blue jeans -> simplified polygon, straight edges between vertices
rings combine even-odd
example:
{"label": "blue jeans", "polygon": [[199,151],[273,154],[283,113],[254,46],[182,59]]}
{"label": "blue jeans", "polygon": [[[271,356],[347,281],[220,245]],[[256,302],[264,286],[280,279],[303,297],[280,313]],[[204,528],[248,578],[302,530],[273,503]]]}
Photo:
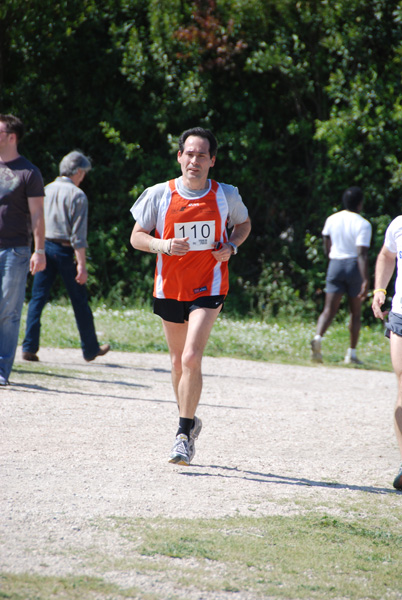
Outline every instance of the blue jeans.
{"label": "blue jeans", "polygon": [[88,303],[86,286],[74,281],[77,274],[76,264],[74,260],[74,251],[72,247],[67,247],[46,240],[45,244],[46,260],[46,269],[34,275],[31,299],[28,308],[25,336],[22,346],[24,352],[36,353],[39,349],[40,331],[40,322],[42,311],[49,299],[51,288],[58,273],[62,278],[71,301],[81,341],[81,346],[85,360],[90,360],[97,356],[99,347],[94,325],[93,315]]}
{"label": "blue jeans", "polygon": [[12,248],[0,249],[0,380],[3,383],[7,382],[13,365],[18,339],[21,315],[25,296],[26,283],[30,260],[31,249],[27,246]]}

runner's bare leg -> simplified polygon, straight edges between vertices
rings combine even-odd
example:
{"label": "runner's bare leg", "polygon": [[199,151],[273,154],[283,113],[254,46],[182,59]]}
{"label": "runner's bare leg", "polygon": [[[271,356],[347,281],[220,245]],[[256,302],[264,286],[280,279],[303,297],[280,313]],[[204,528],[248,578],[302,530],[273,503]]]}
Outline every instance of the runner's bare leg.
{"label": "runner's bare leg", "polygon": [[171,375],[172,383],[177,403],[179,407],[179,392],[178,390],[180,381],[182,374],[182,356],[186,340],[188,327],[188,322],[182,323],[174,323],[163,320],[162,321],[164,332],[168,345],[171,362]]}
{"label": "runner's bare leg", "polygon": [[394,370],[397,377],[398,385],[398,392],[397,401],[395,406],[394,419],[395,431],[400,451],[402,458],[402,337],[392,332],[390,334],[390,341],[391,359]]}
{"label": "runner's bare leg", "polygon": [[[190,313],[188,324],[180,324],[163,321],[163,325],[172,363],[172,383],[178,401],[180,416],[186,418],[193,419],[200,399],[202,388],[202,377],[201,366],[203,354],[215,321],[221,310],[221,306],[215,309],[207,308],[198,308]],[[187,327],[186,335],[184,335],[185,327]]]}

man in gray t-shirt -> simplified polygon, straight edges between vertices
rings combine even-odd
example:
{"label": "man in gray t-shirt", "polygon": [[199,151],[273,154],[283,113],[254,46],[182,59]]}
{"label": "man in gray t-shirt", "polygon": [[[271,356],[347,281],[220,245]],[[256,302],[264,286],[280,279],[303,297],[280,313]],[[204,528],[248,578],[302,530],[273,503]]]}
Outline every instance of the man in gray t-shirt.
{"label": "man in gray t-shirt", "polygon": [[[17,347],[21,314],[24,300],[27,275],[29,270],[34,274],[44,269],[46,265],[44,249],[43,182],[40,170],[18,152],[18,144],[24,133],[24,125],[16,116],[0,114],[0,121],[0,388],[8,385],[8,379],[11,372]],[[35,252],[31,253],[32,235],[34,239]]]}

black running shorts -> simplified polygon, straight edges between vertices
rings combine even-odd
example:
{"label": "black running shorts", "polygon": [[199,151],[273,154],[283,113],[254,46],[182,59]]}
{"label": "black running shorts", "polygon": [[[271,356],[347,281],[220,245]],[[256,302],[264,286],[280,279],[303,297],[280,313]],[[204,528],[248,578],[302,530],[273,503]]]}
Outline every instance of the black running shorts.
{"label": "black running shorts", "polygon": [[217,295],[213,296],[202,296],[190,301],[180,301],[173,299],[163,299],[153,298],[153,312],[162,318],[163,320],[176,323],[183,323],[189,319],[189,314],[193,311],[199,308],[207,308],[214,309],[220,306],[223,308],[225,297],[224,295]]}

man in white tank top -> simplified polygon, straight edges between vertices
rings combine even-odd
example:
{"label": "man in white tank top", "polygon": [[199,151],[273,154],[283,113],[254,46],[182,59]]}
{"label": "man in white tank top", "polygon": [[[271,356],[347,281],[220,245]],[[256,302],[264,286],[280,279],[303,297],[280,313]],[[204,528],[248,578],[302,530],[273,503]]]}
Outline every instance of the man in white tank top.
{"label": "man in white tank top", "polygon": [[311,342],[312,360],[316,362],[322,362],[321,344],[323,336],[330,325],[339,308],[343,295],[347,293],[350,312],[350,344],[344,360],[346,364],[361,364],[356,355],[356,348],[358,341],[361,324],[361,302],[366,298],[369,287],[368,262],[368,250],[370,245],[372,229],[370,223],[360,215],[363,204],[363,193],[359,187],[351,187],[345,191],[342,198],[344,209],[328,217],[322,231],[325,253],[330,258],[326,278],[326,293],[324,309],[319,318],[317,324],[316,335]]}

